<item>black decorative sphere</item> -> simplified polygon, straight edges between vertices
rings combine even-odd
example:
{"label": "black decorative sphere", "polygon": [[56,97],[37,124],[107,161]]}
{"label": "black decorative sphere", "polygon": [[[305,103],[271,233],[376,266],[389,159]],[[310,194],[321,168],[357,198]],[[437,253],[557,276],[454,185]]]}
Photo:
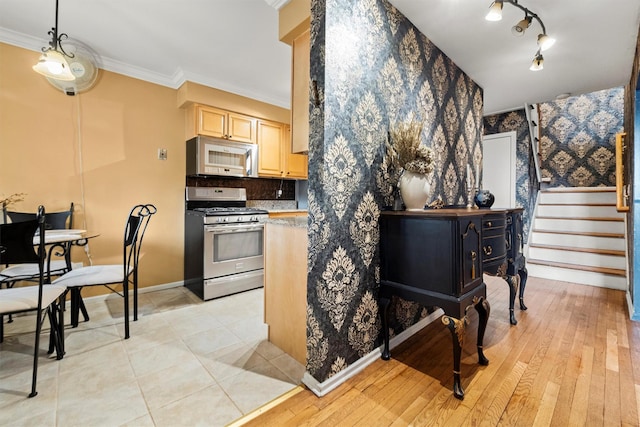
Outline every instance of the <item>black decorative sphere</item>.
{"label": "black decorative sphere", "polygon": [[490,208],[493,204],[495,200],[494,195],[490,191],[486,190],[479,190],[477,194],[475,195],[474,200],[475,204],[480,208]]}

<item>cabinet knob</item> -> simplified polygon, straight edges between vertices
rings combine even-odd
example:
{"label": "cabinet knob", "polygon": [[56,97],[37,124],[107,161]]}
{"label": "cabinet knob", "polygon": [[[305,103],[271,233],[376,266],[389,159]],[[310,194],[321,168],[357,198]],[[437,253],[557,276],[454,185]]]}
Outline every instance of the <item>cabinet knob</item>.
{"label": "cabinet knob", "polygon": [[232,135],[229,135],[228,138],[232,138]]}
{"label": "cabinet knob", "polygon": [[484,246],[483,249],[484,254],[488,256],[492,254],[492,248],[489,244],[488,246]]}
{"label": "cabinet knob", "polygon": [[489,221],[486,223],[487,227],[492,227],[492,223],[493,222]]}

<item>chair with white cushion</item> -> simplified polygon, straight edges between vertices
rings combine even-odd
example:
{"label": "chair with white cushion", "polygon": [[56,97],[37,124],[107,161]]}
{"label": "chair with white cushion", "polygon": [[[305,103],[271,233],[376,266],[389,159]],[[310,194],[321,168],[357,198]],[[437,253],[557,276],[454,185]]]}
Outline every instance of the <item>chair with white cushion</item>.
{"label": "chair with white cushion", "polygon": [[[0,286],[5,283],[7,287],[12,287],[17,281],[31,280],[35,281],[38,277],[38,266],[35,264],[22,264],[12,265],[0,271]],[[49,251],[49,255],[46,261],[45,270],[49,282],[52,276],[58,276],[63,274],[71,269],[71,258],[70,243],[57,245],[62,249],[62,255],[63,259],[53,260],[51,258],[57,251]],[[74,205],[72,202],[69,210],[46,214],[45,230],[50,230],[71,229],[73,224],[73,217]],[[38,213],[32,213],[9,211],[3,212],[12,223],[22,222],[36,219]]]}
{"label": "chair with white cushion", "polygon": [[[71,291],[71,323],[75,328],[78,324],[79,312],[82,308],[85,320],[89,320],[81,296],[82,287],[101,285],[124,298],[125,339],[129,339],[129,285],[133,284],[133,296],[134,322],[137,318],[138,264],[143,237],[150,218],[157,210],[153,204],[141,204],[133,207],[126,222],[124,238],[123,264],[111,265],[95,265],[74,269],[53,281],[53,285],[63,285]],[[109,285],[122,284],[122,293]]]}
{"label": "chair with white cushion", "polygon": [[[53,352],[53,346],[56,350],[58,360],[64,356],[63,312],[60,304],[63,300],[67,289],[60,285],[45,285],[45,260],[46,254],[44,241],[45,225],[45,211],[41,205],[38,210],[37,219],[28,221],[0,225],[0,263],[7,264],[35,263],[38,267],[38,285],[0,289],[0,341],[4,333],[2,315],[15,314],[32,311],[36,311],[36,323],[32,383],[30,397],[37,395],[36,387],[40,339],[40,335],[45,316],[49,318],[50,327],[50,342],[49,353]],[[38,230],[41,237],[41,243],[34,245],[34,235]]]}

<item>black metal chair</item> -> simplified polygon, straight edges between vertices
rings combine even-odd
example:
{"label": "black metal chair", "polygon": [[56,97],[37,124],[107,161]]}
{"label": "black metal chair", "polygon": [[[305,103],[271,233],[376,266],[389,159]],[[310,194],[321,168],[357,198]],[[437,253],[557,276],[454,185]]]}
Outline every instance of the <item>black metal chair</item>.
{"label": "black metal chair", "polygon": [[[5,283],[7,287],[12,287],[16,282],[26,280],[37,280],[38,274],[38,267],[34,264],[21,264],[9,266],[0,272],[0,286]],[[57,254],[56,251],[51,250],[46,261],[47,282],[51,280],[51,276],[59,276],[71,270],[71,258],[70,243],[57,245],[62,251],[60,254],[64,259],[52,260],[52,255]],[[45,230],[52,230],[71,229],[73,224],[73,217],[74,205],[72,202],[69,210],[46,214],[45,225]],[[37,213],[6,211],[6,217],[13,223],[35,220],[37,217]]]}
{"label": "black metal chair", "polygon": [[[75,328],[78,324],[79,311],[82,310],[85,320],[89,320],[81,295],[82,287],[91,286],[101,285],[124,298],[125,339],[129,339],[129,285],[133,284],[133,297],[134,321],[137,321],[138,295],[138,265],[140,252],[145,231],[151,216],[158,211],[153,204],[141,204],[132,207],[125,226],[123,252],[123,264],[111,265],[95,265],[74,269],[53,281],[53,285],[63,285],[71,291],[71,323]],[[110,286],[121,283],[123,288],[121,293]]]}
{"label": "black metal chair", "polygon": [[[45,212],[44,207],[40,206],[35,220],[0,225],[0,263],[12,264],[33,263],[38,266],[38,285],[0,289],[0,342],[3,336],[3,315],[14,314],[32,311],[36,311],[36,323],[32,383],[30,398],[37,395],[36,389],[40,335],[45,315],[49,318],[50,328],[50,342],[49,353],[53,353],[53,346],[56,350],[58,360],[64,356],[64,340],[62,303],[67,289],[60,285],[45,285],[45,263],[46,253],[44,241],[45,231]],[[34,236],[39,231],[40,243],[34,245]]]}

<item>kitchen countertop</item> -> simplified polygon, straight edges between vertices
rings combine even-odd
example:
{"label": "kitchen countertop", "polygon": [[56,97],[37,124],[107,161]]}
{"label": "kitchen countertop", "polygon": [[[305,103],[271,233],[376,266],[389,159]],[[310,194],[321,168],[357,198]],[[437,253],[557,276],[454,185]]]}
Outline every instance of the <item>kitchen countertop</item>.
{"label": "kitchen countertop", "polygon": [[308,224],[308,218],[306,215],[304,216],[278,217],[274,218],[269,218],[264,221],[267,225],[271,224],[284,226],[293,227],[307,228]]}
{"label": "kitchen countertop", "polygon": [[306,213],[309,211],[306,209],[268,209],[266,210],[270,213]]}

